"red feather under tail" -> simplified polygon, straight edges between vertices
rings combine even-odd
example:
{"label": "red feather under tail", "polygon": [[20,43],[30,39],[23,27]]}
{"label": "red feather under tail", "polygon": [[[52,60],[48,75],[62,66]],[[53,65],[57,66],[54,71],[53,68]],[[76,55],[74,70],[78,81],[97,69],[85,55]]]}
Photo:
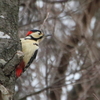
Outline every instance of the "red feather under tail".
{"label": "red feather under tail", "polygon": [[18,77],[23,73],[23,70],[25,66],[24,60],[23,62],[22,60],[16,68],[16,74],[15,72],[17,78]]}

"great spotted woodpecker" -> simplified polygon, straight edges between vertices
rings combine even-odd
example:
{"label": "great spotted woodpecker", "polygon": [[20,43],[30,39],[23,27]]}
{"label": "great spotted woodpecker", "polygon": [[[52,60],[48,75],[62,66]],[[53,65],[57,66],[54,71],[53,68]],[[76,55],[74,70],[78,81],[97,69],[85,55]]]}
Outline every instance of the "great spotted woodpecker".
{"label": "great spotted woodpecker", "polygon": [[39,45],[39,43],[43,40],[44,36],[44,34],[39,30],[32,30],[27,33],[25,38],[21,38],[20,40],[21,40],[22,47],[22,51],[24,54],[23,60],[22,60],[16,68],[15,73],[16,71],[16,77],[18,77],[22,74],[25,69],[25,68],[29,67],[29,66],[33,61],[36,57],[38,51]]}

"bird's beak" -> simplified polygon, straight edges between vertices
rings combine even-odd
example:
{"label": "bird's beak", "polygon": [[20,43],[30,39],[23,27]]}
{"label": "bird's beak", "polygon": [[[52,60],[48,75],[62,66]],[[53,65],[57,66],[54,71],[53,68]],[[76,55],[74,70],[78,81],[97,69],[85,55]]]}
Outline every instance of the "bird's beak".
{"label": "bird's beak", "polygon": [[51,34],[46,34],[45,37],[53,36]]}

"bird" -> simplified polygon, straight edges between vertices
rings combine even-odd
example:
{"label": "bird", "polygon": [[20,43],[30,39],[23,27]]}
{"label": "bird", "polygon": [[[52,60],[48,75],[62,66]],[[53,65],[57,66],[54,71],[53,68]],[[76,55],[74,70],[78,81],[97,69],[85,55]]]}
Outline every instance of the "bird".
{"label": "bird", "polygon": [[17,78],[20,77],[23,72],[24,72],[25,68],[28,68],[30,65],[34,60],[36,58],[39,47],[39,45],[44,38],[44,33],[39,30],[35,30],[37,29],[28,31],[25,38],[21,38],[20,40],[22,45],[22,51],[24,54],[24,56],[22,60],[17,66],[15,69],[15,74]]}

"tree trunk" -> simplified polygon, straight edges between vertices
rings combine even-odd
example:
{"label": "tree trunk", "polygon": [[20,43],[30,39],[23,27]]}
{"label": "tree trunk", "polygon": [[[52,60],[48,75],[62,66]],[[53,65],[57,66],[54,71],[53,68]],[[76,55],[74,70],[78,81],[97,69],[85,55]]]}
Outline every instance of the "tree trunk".
{"label": "tree trunk", "polygon": [[18,4],[18,0],[0,0],[0,100],[12,100],[13,98],[15,82],[16,79],[15,74],[15,67],[20,61],[20,60],[22,57],[21,47],[19,39],[17,34],[18,30],[18,10],[19,12]]}

